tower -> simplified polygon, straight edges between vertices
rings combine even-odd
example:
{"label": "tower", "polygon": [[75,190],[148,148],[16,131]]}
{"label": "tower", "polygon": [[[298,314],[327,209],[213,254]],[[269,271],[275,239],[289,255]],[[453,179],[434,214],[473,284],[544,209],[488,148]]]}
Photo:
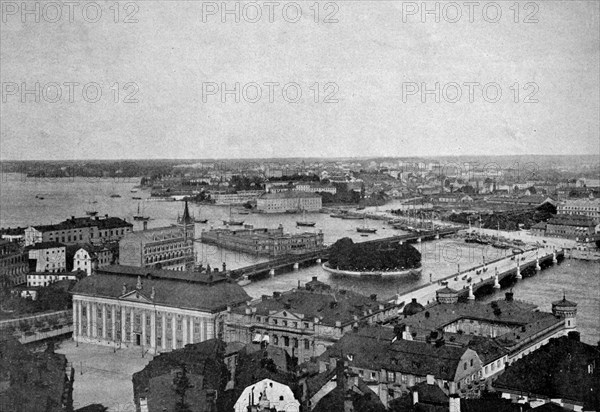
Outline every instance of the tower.
{"label": "tower", "polygon": [[566,296],[563,294],[563,299],[552,303],[552,313],[556,316],[565,320],[565,327],[567,332],[571,330],[575,330],[577,325],[576,323],[577,307],[577,303],[566,300]]}
{"label": "tower", "polygon": [[195,236],[195,223],[189,212],[188,203],[186,199],[183,214],[182,216],[178,218],[178,226],[180,226],[184,233],[186,240],[193,240]]}

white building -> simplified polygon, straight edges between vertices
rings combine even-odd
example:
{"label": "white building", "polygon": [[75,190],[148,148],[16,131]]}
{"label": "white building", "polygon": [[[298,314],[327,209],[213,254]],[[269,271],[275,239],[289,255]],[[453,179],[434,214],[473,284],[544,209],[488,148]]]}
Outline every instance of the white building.
{"label": "white building", "polygon": [[251,300],[242,287],[219,275],[115,265],[99,268],[95,274],[84,278],[76,284],[72,291],[73,297],[73,337],[75,341],[115,347],[137,347],[154,354],[184,347],[187,343],[195,343],[222,336],[223,320],[228,307],[234,307]]}
{"label": "white building", "polygon": [[92,270],[99,267],[107,266],[113,263],[113,253],[108,247],[96,247],[89,245],[84,245],[75,252],[73,259],[73,271],[83,270],[88,276],[92,275]]}
{"label": "white building", "polygon": [[319,211],[322,207],[322,200],[320,196],[316,194],[293,191],[285,191],[287,192],[275,193],[267,193],[261,196],[257,200],[257,210],[266,213],[283,213],[291,211]]}
{"label": "white building", "polygon": [[29,273],[27,276],[27,287],[44,287],[48,286],[52,283],[63,280],[70,280],[77,281],[79,274],[84,272],[72,272],[50,273],[45,273]]}
{"label": "white building", "polygon": [[300,408],[300,402],[296,400],[292,391],[289,386],[283,384],[269,379],[263,379],[253,385],[246,387],[234,405],[234,412],[246,412],[250,410],[256,410],[260,411],[267,410],[275,410],[278,412],[299,412]]}
{"label": "white building", "polygon": [[581,215],[585,216],[590,217],[596,221],[596,222],[600,222],[600,199],[570,199],[559,203],[557,206],[557,215]]}
{"label": "white building", "polygon": [[[59,272],[64,272],[66,269],[66,246],[60,243],[54,242],[40,242],[28,248],[28,252],[30,263],[30,271],[41,272],[50,272],[54,273]],[[33,262],[31,261],[35,261],[35,267]]]}
{"label": "white building", "polygon": [[317,184],[307,183],[299,183],[295,186],[295,190],[298,191],[312,193],[318,193],[322,192],[329,193],[335,195],[338,189],[334,186]]}

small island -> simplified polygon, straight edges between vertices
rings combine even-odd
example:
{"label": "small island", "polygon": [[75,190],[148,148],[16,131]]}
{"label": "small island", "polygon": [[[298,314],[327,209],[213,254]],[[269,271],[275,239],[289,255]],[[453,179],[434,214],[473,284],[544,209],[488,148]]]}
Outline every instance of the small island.
{"label": "small island", "polygon": [[388,245],[383,248],[380,244],[360,243],[355,243],[349,238],[342,238],[331,246],[329,260],[323,267],[327,271],[334,273],[365,276],[370,274],[379,275],[388,275],[414,273],[419,273],[421,265],[421,254],[414,246],[407,244],[402,244]]}

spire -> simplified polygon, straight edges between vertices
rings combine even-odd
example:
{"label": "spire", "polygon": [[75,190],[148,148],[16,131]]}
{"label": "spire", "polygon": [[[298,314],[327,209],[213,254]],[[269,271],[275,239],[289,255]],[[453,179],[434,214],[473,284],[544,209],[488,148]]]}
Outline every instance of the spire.
{"label": "spire", "polygon": [[193,220],[190,215],[188,205],[188,203],[186,199],[185,202],[184,210],[183,214],[179,220],[179,223],[182,224],[188,225],[189,224],[193,224]]}

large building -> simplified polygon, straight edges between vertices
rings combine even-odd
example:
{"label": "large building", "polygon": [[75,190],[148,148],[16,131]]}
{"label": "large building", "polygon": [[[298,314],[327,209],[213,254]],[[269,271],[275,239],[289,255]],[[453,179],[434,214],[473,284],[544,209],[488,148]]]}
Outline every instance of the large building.
{"label": "large building", "polygon": [[553,338],[562,336],[576,329],[577,305],[564,299],[552,303],[552,313],[539,311],[535,305],[514,299],[512,292],[506,293],[506,299],[484,304],[474,302],[464,303],[458,301],[458,292],[446,287],[437,291],[438,304],[418,311],[402,321],[400,325],[408,339],[424,342],[442,342],[447,345],[466,347],[476,351],[481,361],[481,371],[468,382],[471,385],[462,385],[456,389],[461,396],[476,395],[490,385],[505,370],[505,366],[535,351],[547,343]]}
{"label": "large building", "polygon": [[571,215],[584,216],[593,219],[595,223],[600,223],[600,199],[587,199],[570,199],[560,202],[557,206],[557,215]]}
{"label": "large building", "polygon": [[178,219],[178,224],[170,226],[144,230],[127,234],[119,243],[119,261],[120,265],[175,270],[193,270],[195,262],[193,247],[194,233],[194,223],[189,213],[188,206],[186,201],[183,216]]}
{"label": "large building", "polygon": [[515,403],[528,403],[533,407],[559,405],[570,411],[600,411],[600,350],[596,347],[582,343],[577,332],[573,332],[568,335],[550,341],[545,347],[514,363],[495,383],[495,390],[501,394],[502,398],[511,400]]}
{"label": "large building", "polygon": [[201,238],[203,243],[213,244],[226,249],[239,251],[251,254],[270,256],[280,256],[288,254],[301,253],[320,250],[323,248],[323,232],[315,233],[285,234],[281,225],[275,229],[260,228],[254,229],[214,229],[207,231],[202,231]]}
{"label": "large building", "polygon": [[323,354],[319,357],[320,371],[335,369],[340,358],[347,361],[349,369],[368,384],[379,397],[384,405],[408,392],[410,388],[420,383],[427,382],[436,385],[448,395],[458,395],[462,388],[468,388],[481,372],[482,362],[477,352],[467,347],[433,342],[424,342],[412,340],[390,328],[374,326],[360,329],[346,334]]}
{"label": "large building", "polygon": [[77,341],[117,347],[139,347],[151,353],[166,352],[222,335],[224,318],[228,308],[234,308],[251,300],[242,287],[218,275],[123,266],[108,266],[97,270],[96,274],[85,278],[78,282],[73,289],[73,339]]}
{"label": "large building", "polygon": [[49,242],[34,243],[34,245],[27,247],[29,262],[29,268],[31,272],[49,272],[53,273],[66,271],[66,245],[56,242],[49,241]]}
{"label": "large building", "polygon": [[283,348],[300,362],[306,361],[311,357],[320,355],[345,333],[351,331],[361,323],[370,324],[388,322],[398,316],[398,308],[397,304],[378,301],[375,295],[368,297],[349,291],[342,290],[335,292],[314,279],[306,288],[292,290],[284,293],[274,292],[273,296],[263,296],[260,301],[255,301],[246,306],[239,306],[228,311],[225,328],[225,340],[229,342],[241,342],[246,343],[261,341]]}
{"label": "large building", "polygon": [[29,269],[28,255],[22,251],[20,246],[16,243],[5,239],[0,239],[0,285],[9,286],[15,286],[19,284],[25,283],[27,274]]}
{"label": "large building", "polygon": [[93,246],[84,244],[76,250],[73,256],[73,271],[84,271],[89,276],[91,276],[94,269],[110,265],[117,263],[118,247],[106,245]]}
{"label": "large building", "polygon": [[322,199],[318,194],[293,191],[284,191],[286,192],[274,193],[267,193],[261,196],[257,200],[257,210],[266,213],[279,213],[305,211],[319,211],[322,207]]}
{"label": "large building", "polygon": [[80,243],[100,244],[119,241],[126,234],[132,231],[133,225],[127,222],[122,219],[105,215],[105,218],[95,217],[83,217],[77,218],[73,216],[69,219],[56,224],[31,226],[25,229],[25,245],[28,246],[38,243],[45,242],[58,242],[68,245],[72,245]]}
{"label": "large building", "polygon": [[337,188],[332,185],[327,185],[316,183],[299,183],[295,185],[295,191],[314,193],[329,193],[333,195],[337,194]]}
{"label": "large building", "polygon": [[583,241],[594,238],[596,234],[600,232],[600,224],[591,217],[579,215],[567,215],[563,214],[552,218],[547,221],[546,226],[545,235],[573,239]]}
{"label": "large building", "polygon": [[235,193],[217,193],[211,194],[211,199],[218,205],[231,205],[242,204],[255,201],[260,195],[264,194],[264,190],[247,190],[245,191],[238,191]]}

